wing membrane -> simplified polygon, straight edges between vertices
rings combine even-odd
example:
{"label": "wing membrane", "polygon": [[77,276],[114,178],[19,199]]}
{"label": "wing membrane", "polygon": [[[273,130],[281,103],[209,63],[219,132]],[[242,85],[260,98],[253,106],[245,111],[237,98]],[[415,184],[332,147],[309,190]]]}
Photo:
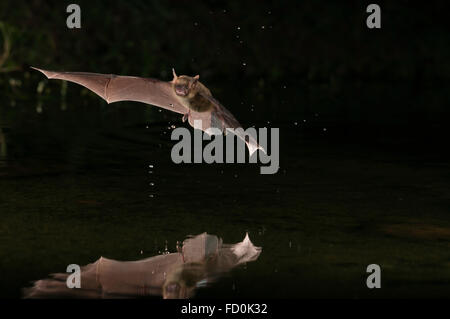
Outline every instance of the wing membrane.
{"label": "wing membrane", "polygon": [[174,95],[171,88],[171,83],[149,78],[126,76],[121,76],[110,74],[105,74],[81,72],[57,72],[33,68],[43,73],[48,79],[55,79],[64,80],[76,83],[85,87],[97,94],[109,103],[121,101],[136,101],[157,106],[168,110],[182,114],[186,113],[186,108],[180,104]]}

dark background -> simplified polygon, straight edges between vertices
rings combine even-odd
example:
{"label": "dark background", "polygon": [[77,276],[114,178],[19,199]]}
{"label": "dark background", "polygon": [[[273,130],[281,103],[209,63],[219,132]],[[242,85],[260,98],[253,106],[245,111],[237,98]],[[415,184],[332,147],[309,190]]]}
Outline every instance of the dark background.
{"label": "dark background", "polygon": [[[71,1],[5,1],[0,1],[1,48],[5,58],[0,59],[0,142],[7,146],[0,156],[0,233],[1,297],[19,297],[21,288],[51,272],[63,271],[68,263],[87,264],[101,255],[123,260],[137,259],[160,252],[168,240],[170,248],[187,235],[206,231],[224,237],[225,242],[238,242],[248,230],[255,244],[264,247],[260,259],[203,292],[200,296],[281,297],[448,297],[450,278],[449,266],[450,208],[448,141],[450,58],[450,39],[445,2],[377,1],[381,8],[382,29],[367,29],[366,22],[368,1],[75,1],[81,8],[81,29],[67,29],[65,8]],[[170,124],[180,125],[180,116],[136,103],[123,102],[110,105],[78,85],[46,80],[43,75],[29,69],[30,65],[52,70],[79,71],[143,76],[171,80],[171,67],[179,74],[196,75],[245,127],[280,127],[280,171],[274,176],[261,176],[257,165],[175,165],[170,162]],[[369,292],[365,286],[365,267],[374,261],[386,269],[382,290]],[[158,168],[149,177],[148,164]]]}

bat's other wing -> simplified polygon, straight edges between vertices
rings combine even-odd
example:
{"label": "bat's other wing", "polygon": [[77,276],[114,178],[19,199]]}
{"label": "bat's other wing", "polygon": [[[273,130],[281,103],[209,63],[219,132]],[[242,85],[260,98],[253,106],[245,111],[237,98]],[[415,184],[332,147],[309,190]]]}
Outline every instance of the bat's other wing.
{"label": "bat's other wing", "polygon": [[110,74],[104,74],[81,72],[59,72],[40,69],[32,67],[32,68],[41,72],[49,79],[55,79],[64,80],[76,83],[83,86],[97,94],[109,103],[121,101],[136,101],[157,106],[168,110],[182,114],[188,112],[179,102],[176,98],[172,90],[170,82],[166,82],[150,78],[127,76],[121,76]]}
{"label": "bat's other wing", "polygon": [[[231,132],[237,136],[241,139],[246,143],[249,150],[250,156],[259,149],[266,153],[265,149],[257,143],[257,141],[250,134],[245,134],[243,129],[240,124],[232,114],[218,101],[213,97],[205,94],[201,94],[206,98],[215,105],[215,110],[207,115],[202,115],[205,113],[194,113],[194,119],[196,119],[195,117],[209,117],[210,127],[215,127],[226,133],[227,132]],[[192,111],[191,116],[192,118]]]}

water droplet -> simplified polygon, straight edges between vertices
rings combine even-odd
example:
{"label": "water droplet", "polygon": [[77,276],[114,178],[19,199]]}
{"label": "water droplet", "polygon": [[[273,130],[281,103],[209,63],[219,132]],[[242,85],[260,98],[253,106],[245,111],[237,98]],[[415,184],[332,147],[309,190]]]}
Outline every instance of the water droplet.
{"label": "water droplet", "polygon": [[327,128],[323,128],[323,131],[327,131]]}
{"label": "water droplet", "polygon": [[150,163],[149,168],[153,168],[153,164],[152,166]]}
{"label": "water droplet", "polygon": [[246,66],[246,63],[244,62],[241,64],[244,66]]}
{"label": "water droplet", "polygon": [[156,185],[152,182],[148,185],[152,186]]}
{"label": "water droplet", "polygon": [[237,30],[240,30],[240,27],[238,25]]}

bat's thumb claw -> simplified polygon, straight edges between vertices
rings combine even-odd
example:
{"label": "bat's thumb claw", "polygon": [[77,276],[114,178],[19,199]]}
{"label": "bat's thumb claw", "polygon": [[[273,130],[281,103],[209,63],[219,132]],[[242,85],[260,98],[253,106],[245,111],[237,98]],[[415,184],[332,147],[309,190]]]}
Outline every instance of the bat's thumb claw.
{"label": "bat's thumb claw", "polygon": [[177,77],[177,75],[174,68],[172,68],[172,72],[175,80]]}

